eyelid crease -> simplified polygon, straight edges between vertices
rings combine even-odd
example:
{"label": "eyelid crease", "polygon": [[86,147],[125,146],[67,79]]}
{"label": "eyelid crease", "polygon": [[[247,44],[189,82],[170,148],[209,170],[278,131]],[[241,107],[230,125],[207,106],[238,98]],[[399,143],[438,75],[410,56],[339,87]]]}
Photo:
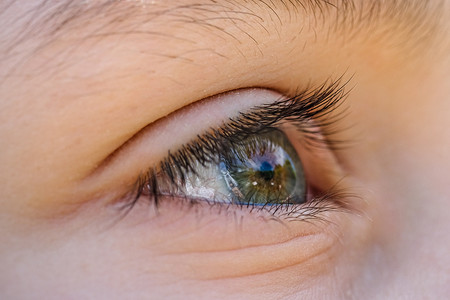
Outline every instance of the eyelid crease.
{"label": "eyelid crease", "polygon": [[[246,89],[241,89],[225,92],[194,102],[171,113],[151,123],[144,127],[121,145],[106,156],[96,167],[86,178],[91,178],[100,175],[116,158],[122,152],[126,151],[126,147],[135,141],[145,137],[151,129],[152,140],[157,141],[161,136],[169,131],[179,137],[183,131],[192,131],[201,132],[208,128],[220,126],[220,122],[225,123],[231,119],[233,115],[238,115],[240,110],[248,110],[262,103],[270,103],[277,99],[282,98],[282,95],[274,91],[263,88],[250,88]],[[196,122],[180,124],[175,128],[169,123],[185,119],[190,117],[194,118]],[[242,93],[253,93],[258,90],[260,92],[250,97],[247,95],[241,96]],[[179,145],[171,146],[163,145],[169,148],[173,147],[180,148],[184,143],[180,143]],[[203,113],[209,116],[200,122]]]}

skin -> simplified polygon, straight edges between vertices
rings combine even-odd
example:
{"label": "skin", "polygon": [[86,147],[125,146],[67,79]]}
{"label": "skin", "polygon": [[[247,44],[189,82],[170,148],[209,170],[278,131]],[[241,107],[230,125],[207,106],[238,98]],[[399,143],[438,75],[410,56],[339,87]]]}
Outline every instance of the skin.
{"label": "skin", "polygon": [[[442,299],[450,294],[449,212],[450,126],[450,66],[448,1],[402,1],[395,7],[387,1],[371,11],[368,1],[346,8],[341,1],[331,1],[338,7],[322,4],[322,10],[309,4],[303,9],[276,1],[239,4],[232,1],[183,0],[179,1],[119,1],[111,5],[95,1],[82,4],[73,2],[67,7],[37,0],[28,2],[0,1],[0,22],[5,29],[0,34],[0,139],[2,144],[0,155],[0,295],[2,299],[200,299],[204,298],[249,299]],[[190,141],[198,134],[253,106],[248,87],[268,92],[268,100],[340,79],[349,93],[344,103],[332,113],[347,112],[336,124],[335,139],[351,141],[345,148],[305,150],[302,143],[294,143],[309,179],[325,190],[336,184],[358,196],[348,198],[349,211],[328,211],[320,215],[328,221],[273,221],[267,213],[202,204],[192,208],[175,201],[162,201],[158,210],[143,200],[126,215],[118,208],[140,173],[164,158],[168,151]],[[243,96],[227,93],[243,88]],[[215,95],[225,93],[220,103]]]}

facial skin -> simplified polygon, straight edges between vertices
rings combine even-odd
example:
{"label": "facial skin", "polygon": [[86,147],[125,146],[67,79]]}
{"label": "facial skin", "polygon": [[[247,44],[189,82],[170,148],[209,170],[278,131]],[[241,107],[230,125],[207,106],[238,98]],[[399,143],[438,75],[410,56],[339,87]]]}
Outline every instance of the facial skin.
{"label": "facial skin", "polygon": [[[443,299],[450,294],[449,219],[450,114],[449,5],[448,1],[339,1],[227,1],[191,0],[169,1],[33,1],[0,1],[0,66],[0,204],[0,298],[5,299],[370,299]],[[335,184],[356,196],[348,196],[349,211],[326,211],[319,216],[328,221],[275,221],[267,214],[234,207],[222,208],[201,203],[192,208],[167,198],[158,208],[142,200],[126,214],[120,209],[138,176],[167,155],[211,127],[215,127],[258,104],[340,79],[348,95],[332,114],[343,116],[335,123],[333,139],[349,141],[344,148],[305,149],[302,143],[293,143],[311,180],[328,189]],[[255,88],[261,96],[249,97],[249,88]],[[242,94],[229,93],[242,88]]]}

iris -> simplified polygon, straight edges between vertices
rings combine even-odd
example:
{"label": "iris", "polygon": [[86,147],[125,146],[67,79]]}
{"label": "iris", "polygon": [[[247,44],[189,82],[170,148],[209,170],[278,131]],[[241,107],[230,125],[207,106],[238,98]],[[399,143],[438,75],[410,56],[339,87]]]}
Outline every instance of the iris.
{"label": "iris", "polygon": [[299,204],[305,202],[305,179],[302,164],[294,148],[286,136],[282,131],[273,128],[270,132],[249,137],[238,144],[229,156],[223,158],[220,164],[220,170],[228,188],[230,190],[233,203],[258,205],[287,204]]}

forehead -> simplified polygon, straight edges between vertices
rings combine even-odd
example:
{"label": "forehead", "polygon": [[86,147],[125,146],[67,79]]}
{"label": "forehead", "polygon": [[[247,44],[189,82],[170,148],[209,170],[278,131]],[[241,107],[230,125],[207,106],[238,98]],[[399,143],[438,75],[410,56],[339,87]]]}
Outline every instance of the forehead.
{"label": "forehead", "polygon": [[[444,2],[411,0],[394,1],[324,0],[268,1],[200,0],[162,1],[136,1],[76,1],[72,0],[52,1],[35,0],[24,3],[16,0],[2,1],[1,23],[4,29],[2,36],[4,53],[10,54],[13,48],[31,40],[44,39],[48,43],[55,39],[61,39],[74,34],[78,39],[87,38],[92,39],[105,37],[109,35],[146,34],[150,37],[159,36],[178,38],[180,43],[184,37],[171,35],[176,27],[188,27],[192,30],[203,30],[210,34],[220,35],[226,41],[242,38],[246,33],[258,30],[274,33],[279,32],[282,27],[292,23],[299,25],[306,31],[324,27],[332,34],[337,32],[349,34],[365,30],[383,29],[394,34],[407,28],[415,33],[435,27]],[[257,44],[253,36],[247,36]],[[409,32],[402,31],[403,36]]]}
{"label": "forehead", "polygon": [[[158,73],[161,78],[173,74],[184,65],[196,63],[205,57],[216,60],[219,65],[225,63],[232,57],[243,57],[250,66],[256,57],[264,56],[267,48],[282,47],[298,56],[310,45],[339,41],[341,45],[364,44],[371,45],[367,55],[375,56],[378,52],[374,43],[390,44],[395,51],[402,51],[396,57],[405,57],[413,50],[430,49],[430,41],[442,36],[442,2],[434,2],[414,0],[386,1],[335,0],[257,1],[214,0],[148,1],[76,1],[72,0],[52,1],[39,0],[23,2],[12,0],[1,2],[0,23],[4,29],[0,35],[0,61],[2,65],[0,76],[4,82],[12,78],[24,77],[47,80],[52,80],[62,71],[66,77],[68,73],[83,73],[82,77],[93,76],[104,69],[104,64],[114,64],[115,72],[132,65],[135,58],[145,56],[147,73]],[[87,68],[82,62],[92,60],[96,61]],[[122,66],[124,61],[129,61],[128,66]],[[159,74],[163,67],[167,72]],[[115,58],[105,59],[109,55]]]}

